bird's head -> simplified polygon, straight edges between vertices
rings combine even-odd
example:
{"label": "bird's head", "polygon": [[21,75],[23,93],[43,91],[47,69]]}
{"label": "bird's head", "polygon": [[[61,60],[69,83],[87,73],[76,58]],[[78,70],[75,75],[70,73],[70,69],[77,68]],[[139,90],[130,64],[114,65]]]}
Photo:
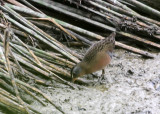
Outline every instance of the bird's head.
{"label": "bird's head", "polygon": [[84,73],[84,71],[81,65],[79,64],[75,65],[71,70],[71,74],[72,82],[74,82],[77,78],[82,76]]}

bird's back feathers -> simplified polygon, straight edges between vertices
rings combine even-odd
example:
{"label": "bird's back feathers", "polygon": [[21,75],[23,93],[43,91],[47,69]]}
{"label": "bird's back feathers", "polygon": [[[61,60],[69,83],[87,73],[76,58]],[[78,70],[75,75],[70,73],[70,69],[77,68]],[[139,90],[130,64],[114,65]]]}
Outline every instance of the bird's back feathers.
{"label": "bird's back feathers", "polygon": [[99,41],[95,43],[89,48],[84,57],[82,61],[89,63],[93,60],[94,60],[94,56],[95,58],[98,53],[103,51],[107,53],[108,51],[111,52],[112,52],[113,48],[114,50],[115,44],[115,37],[116,33],[114,32],[111,34],[106,38]]}

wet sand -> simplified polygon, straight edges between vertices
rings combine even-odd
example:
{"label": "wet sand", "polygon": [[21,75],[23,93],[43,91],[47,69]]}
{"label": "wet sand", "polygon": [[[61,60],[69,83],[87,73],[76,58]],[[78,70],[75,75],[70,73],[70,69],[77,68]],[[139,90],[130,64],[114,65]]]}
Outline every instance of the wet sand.
{"label": "wet sand", "polygon": [[[53,87],[39,87],[44,92],[50,97],[52,98],[53,102],[61,106],[66,113],[71,114],[160,114],[160,54],[154,59],[145,59],[138,55],[121,50],[116,50],[112,61],[110,65],[106,69],[106,77],[110,75],[111,79],[102,85],[92,86],[94,85],[87,86],[83,89],[79,90],[74,90],[67,86],[62,84],[57,83],[53,83]],[[52,106],[48,105],[47,107],[43,107],[35,101],[35,102],[31,104],[35,107],[40,109],[42,113],[49,114],[59,114],[59,112],[55,110]],[[96,84],[97,79],[90,75],[84,77],[85,79],[94,80]],[[95,73],[95,75],[101,76],[101,71]]]}

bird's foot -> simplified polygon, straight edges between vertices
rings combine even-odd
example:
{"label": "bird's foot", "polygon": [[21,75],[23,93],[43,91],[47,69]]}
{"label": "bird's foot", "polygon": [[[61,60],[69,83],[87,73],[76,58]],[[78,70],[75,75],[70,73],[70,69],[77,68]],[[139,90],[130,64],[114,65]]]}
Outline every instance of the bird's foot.
{"label": "bird's foot", "polygon": [[94,86],[100,85],[108,83],[113,83],[113,81],[111,77],[109,76],[105,77],[105,75],[103,73],[99,78],[98,76],[98,80]]}
{"label": "bird's foot", "polygon": [[105,83],[103,82],[106,81],[105,75],[103,74],[99,77],[98,78],[98,82],[101,84]]}
{"label": "bird's foot", "polygon": [[106,79],[103,73],[102,75],[98,77],[98,80],[94,86],[100,85],[105,83],[106,81]]}

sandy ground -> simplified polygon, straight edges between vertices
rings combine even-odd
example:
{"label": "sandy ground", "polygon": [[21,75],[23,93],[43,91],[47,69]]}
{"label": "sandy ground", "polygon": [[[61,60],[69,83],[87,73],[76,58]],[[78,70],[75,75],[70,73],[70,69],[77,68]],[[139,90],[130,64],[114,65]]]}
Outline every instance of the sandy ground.
{"label": "sandy ground", "polygon": [[[61,84],[54,83],[52,87],[41,87],[41,90],[51,97],[54,102],[62,107],[65,112],[69,114],[160,114],[160,54],[154,59],[144,59],[137,55],[132,53],[126,52],[122,50],[116,50],[112,62],[106,69],[106,77],[110,76],[112,80],[111,80],[105,84],[101,85],[93,86],[93,85],[85,87],[84,89],[78,90],[74,90],[65,85]],[[59,114],[52,106],[48,105],[47,107],[43,107],[35,102],[32,105],[40,109],[43,113],[48,114]],[[83,77],[91,80],[95,80],[95,84],[97,79],[90,76],[91,75]],[[96,75],[100,75],[102,73],[97,71]]]}
{"label": "sandy ground", "polygon": [[[68,114],[160,114],[160,54],[154,59],[144,59],[139,56],[138,55],[121,50],[116,50],[112,62],[106,69],[106,77],[111,77],[110,81],[102,85],[93,86],[92,84],[89,86],[85,86],[84,89],[74,90],[67,86],[62,84],[57,83],[53,83],[53,87],[39,87],[45,93],[52,99],[54,103],[61,106],[64,111]],[[54,107],[49,104],[45,107],[36,101],[31,104],[34,107],[44,114],[60,114]],[[97,78],[90,75],[83,77],[89,80],[94,80],[96,84]],[[100,76],[101,71],[95,73],[95,75]],[[30,96],[27,97],[30,98]]]}

